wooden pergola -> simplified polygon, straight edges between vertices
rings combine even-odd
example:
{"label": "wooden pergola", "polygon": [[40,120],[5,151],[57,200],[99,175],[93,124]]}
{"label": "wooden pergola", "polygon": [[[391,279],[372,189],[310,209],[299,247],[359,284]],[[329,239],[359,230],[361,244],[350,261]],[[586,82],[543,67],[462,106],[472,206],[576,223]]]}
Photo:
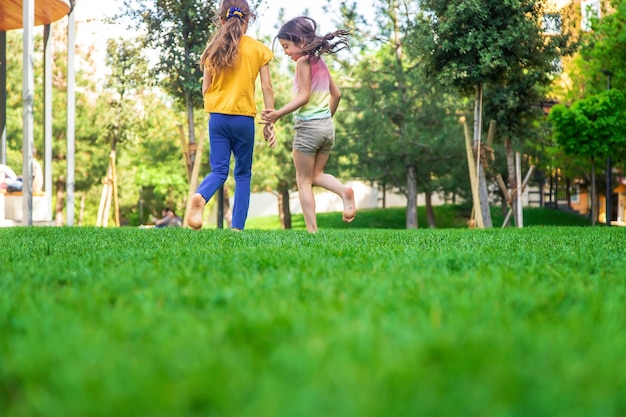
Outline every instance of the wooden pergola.
{"label": "wooden pergola", "polygon": [[[64,0],[34,0],[34,26],[44,25],[49,24],[60,19],[69,14],[71,7],[68,1]],[[3,0],[0,4],[0,31],[4,32],[15,29],[19,29],[24,27],[24,5],[28,1],[20,0]]]}
{"label": "wooden pergola", "polygon": [[74,208],[73,192],[74,182],[74,128],[75,106],[75,70],[74,66],[75,46],[75,25],[73,9],[75,1],[61,0],[1,0],[0,5],[0,86],[0,163],[6,164],[6,137],[7,63],[6,50],[7,44],[6,31],[23,28],[23,80],[22,84],[23,128],[22,146],[23,160],[23,210],[22,225],[33,225],[32,211],[33,203],[32,186],[34,137],[33,132],[34,69],[33,65],[34,45],[33,27],[44,25],[44,188],[51,216],[52,186],[52,102],[51,98],[52,82],[51,23],[68,16],[68,76],[67,148],[67,225],[73,226]]}

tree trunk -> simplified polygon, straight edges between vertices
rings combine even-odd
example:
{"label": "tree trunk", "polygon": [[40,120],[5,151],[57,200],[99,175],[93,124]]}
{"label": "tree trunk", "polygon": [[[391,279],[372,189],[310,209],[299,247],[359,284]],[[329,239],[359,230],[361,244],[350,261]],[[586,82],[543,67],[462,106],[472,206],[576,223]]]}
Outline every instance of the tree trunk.
{"label": "tree trunk", "polygon": [[185,93],[185,98],[187,114],[187,121],[189,136],[189,164],[188,168],[189,174],[189,178],[191,178],[193,168],[196,155],[196,148],[195,127],[194,116],[193,101],[190,92]]}
{"label": "tree trunk", "polygon": [[519,220],[517,214],[517,206],[518,200],[514,197],[517,195],[516,190],[518,185],[516,176],[515,161],[514,153],[512,147],[512,143],[511,139],[508,135],[505,139],[505,145],[507,162],[508,174],[508,178],[511,196],[513,201],[511,207],[514,219],[514,223],[515,227],[519,227]]}
{"label": "tree trunk", "polygon": [[[591,168],[592,172],[591,179],[591,218],[592,226],[596,226],[597,216],[597,204],[596,185],[595,164],[595,160],[592,156],[591,161]],[[558,198],[557,201],[558,204]]]}
{"label": "tree trunk", "polygon": [[288,230],[292,228],[292,218],[290,210],[290,199],[289,192],[288,188],[284,187],[280,187],[278,195],[278,203],[279,215],[281,226],[283,230]]}
{"label": "tree trunk", "polygon": [[63,217],[64,219],[63,213],[63,209],[65,205],[65,176],[60,176],[56,182],[56,195],[55,214],[55,226],[64,226]]}
{"label": "tree trunk", "polygon": [[416,168],[412,164],[407,167],[407,197],[406,220],[406,229],[418,229],[417,208],[417,183]]}
{"label": "tree trunk", "polygon": [[225,184],[222,186],[223,194],[223,218],[226,223],[228,229],[229,228],[230,230],[232,223],[232,210],[230,206],[230,196],[228,188]]}
{"label": "tree trunk", "polygon": [[476,151],[476,156],[477,174],[479,189],[480,208],[482,213],[483,223],[485,228],[492,228],[492,223],[489,205],[489,198],[487,186],[485,170],[481,161],[480,155],[482,127],[482,105],[483,87],[481,83],[476,86],[475,110],[474,115],[474,147]]}
{"label": "tree trunk", "polygon": [[83,224],[85,211],[86,201],[86,193],[82,193],[81,199],[80,202],[80,208],[79,213],[78,226],[82,226]]}
{"label": "tree trunk", "polygon": [[435,215],[432,203],[432,193],[428,192],[427,192],[425,197],[426,207],[427,220],[429,225],[429,228],[434,229],[436,228],[436,222]]}

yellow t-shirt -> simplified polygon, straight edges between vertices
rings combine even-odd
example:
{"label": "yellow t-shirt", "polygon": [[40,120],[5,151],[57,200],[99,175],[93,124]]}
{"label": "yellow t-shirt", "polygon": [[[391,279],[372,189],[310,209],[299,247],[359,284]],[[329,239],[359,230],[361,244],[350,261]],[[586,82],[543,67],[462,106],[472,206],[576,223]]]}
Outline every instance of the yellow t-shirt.
{"label": "yellow t-shirt", "polygon": [[233,115],[242,115],[255,117],[257,111],[255,101],[255,82],[261,68],[267,64],[273,57],[272,51],[260,42],[248,36],[243,36],[240,42],[237,60],[234,66],[214,75],[210,86],[204,96],[204,108],[206,113],[219,113]]}

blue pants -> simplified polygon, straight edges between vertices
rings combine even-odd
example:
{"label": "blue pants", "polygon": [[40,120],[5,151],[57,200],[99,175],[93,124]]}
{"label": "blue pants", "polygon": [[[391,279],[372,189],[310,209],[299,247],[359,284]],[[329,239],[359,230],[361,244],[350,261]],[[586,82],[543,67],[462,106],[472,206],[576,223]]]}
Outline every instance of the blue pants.
{"label": "blue pants", "polygon": [[207,202],[224,183],[229,174],[231,153],[233,154],[235,159],[234,172],[235,186],[233,212],[231,228],[244,229],[249,207],[251,187],[251,169],[253,157],[255,129],[254,118],[247,116],[227,115],[216,113],[211,113],[209,123],[210,157],[211,173],[204,178],[197,191]]}

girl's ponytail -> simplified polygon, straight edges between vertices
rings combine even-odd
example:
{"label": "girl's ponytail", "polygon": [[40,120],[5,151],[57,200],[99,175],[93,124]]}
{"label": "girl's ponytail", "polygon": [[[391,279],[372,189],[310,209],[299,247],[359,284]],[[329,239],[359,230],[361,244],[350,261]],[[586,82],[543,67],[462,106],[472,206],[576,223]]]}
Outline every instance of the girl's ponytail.
{"label": "girl's ponytail", "polygon": [[200,58],[200,66],[203,71],[206,67],[214,74],[219,72],[234,65],[237,59],[240,40],[245,34],[245,26],[254,20],[255,16],[252,12],[246,0],[223,0],[219,11],[215,16],[213,20],[217,29],[211,38],[208,40],[207,45]]}

